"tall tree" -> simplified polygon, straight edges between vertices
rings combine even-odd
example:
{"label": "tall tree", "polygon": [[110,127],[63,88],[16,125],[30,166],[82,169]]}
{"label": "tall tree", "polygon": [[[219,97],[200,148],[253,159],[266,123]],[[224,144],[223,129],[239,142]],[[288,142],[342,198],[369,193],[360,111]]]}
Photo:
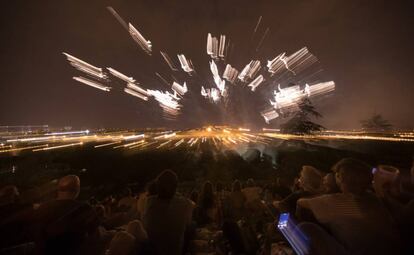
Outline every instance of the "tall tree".
{"label": "tall tree", "polygon": [[308,98],[304,98],[298,105],[299,109],[290,120],[285,123],[281,125],[281,130],[283,133],[306,134],[308,134],[325,129],[322,125],[312,122],[312,118],[320,118],[323,116],[318,112],[317,112],[315,108],[311,102]]}
{"label": "tall tree", "polygon": [[365,120],[362,120],[361,123],[362,129],[366,131],[372,131],[376,132],[381,131],[388,131],[392,129],[392,125],[390,124],[388,120],[384,119],[381,114],[375,114],[369,118]]}

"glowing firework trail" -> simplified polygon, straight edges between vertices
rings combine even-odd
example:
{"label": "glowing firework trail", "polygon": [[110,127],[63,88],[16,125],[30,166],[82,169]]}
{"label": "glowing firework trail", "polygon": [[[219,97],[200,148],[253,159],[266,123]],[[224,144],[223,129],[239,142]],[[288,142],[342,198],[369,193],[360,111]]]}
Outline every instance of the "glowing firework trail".
{"label": "glowing firework trail", "polygon": [[218,55],[217,53],[218,49],[218,41],[216,37],[212,37],[211,33],[208,33],[207,40],[207,54],[211,56],[211,58],[216,59],[217,59]]}
{"label": "glowing firework trail", "polygon": [[170,83],[157,72],[155,72],[155,75],[169,88],[170,87]]}
{"label": "glowing firework trail", "polygon": [[252,79],[257,73],[260,69],[261,68],[260,61],[258,60],[253,60],[248,64],[247,64],[241,72],[238,77],[242,82],[246,82],[248,79]]}
{"label": "glowing firework trail", "polygon": [[88,134],[91,132],[88,130],[83,130],[79,131],[75,131],[59,132],[47,133],[44,135],[48,136],[53,135],[51,136],[58,135],[69,135],[84,134]]}
{"label": "glowing firework trail", "polygon": [[300,72],[317,62],[317,58],[310,53],[308,49],[305,47],[296,52],[289,56],[286,56],[286,53],[282,53],[272,60],[268,61],[267,67],[269,71],[272,75],[277,74],[284,70],[288,70],[295,75]]}
{"label": "glowing firework trail", "polygon": [[270,109],[263,111],[261,114],[267,124],[269,124],[271,120],[275,119],[279,117],[279,115],[275,109],[271,108]]}
{"label": "glowing firework trail", "polygon": [[194,71],[194,68],[192,63],[190,59],[188,59],[182,54],[178,54],[177,56],[180,62],[182,69],[186,72],[191,75]]}
{"label": "glowing firework trail", "polygon": [[149,143],[145,141],[143,141],[143,142],[136,145],[130,146],[129,149],[134,149],[139,147],[143,147],[147,145]]}
{"label": "glowing firework trail", "polygon": [[[270,85],[279,82],[283,85],[293,79],[292,74],[297,85],[292,88],[279,89],[270,92],[272,97],[270,101],[271,109],[266,109],[260,113],[268,124],[273,119],[284,115],[282,111],[297,111],[297,103],[305,97],[310,97],[327,94],[334,90],[335,86],[333,82],[329,82],[311,85],[306,85],[310,80],[309,76],[305,77],[300,76],[301,72],[317,63],[317,58],[305,47],[290,55],[280,54],[275,59],[267,61],[267,69],[271,77],[278,75],[274,80],[269,80]],[[261,60],[251,60],[240,72],[229,63],[225,63],[224,72],[220,75],[216,61],[222,63],[229,53],[229,47],[233,46],[228,38],[222,34],[217,38],[208,32],[207,37],[206,52],[211,58],[210,67],[215,85],[212,89],[201,86],[201,95],[212,102],[217,104],[223,97],[226,106],[231,98],[226,98],[234,94],[226,87],[225,81],[235,84],[238,80],[247,85],[247,88],[254,92],[265,81],[264,74],[258,74],[261,70]],[[179,102],[189,90],[188,81],[182,84],[174,76],[172,85],[158,73],[154,73],[173,91],[150,90],[139,87],[135,79],[124,74],[108,66],[107,71],[112,75],[126,82],[127,86],[123,92],[146,101],[152,96],[158,102],[163,111],[163,116],[168,119],[175,119],[182,107]],[[63,53],[73,67],[100,81],[110,82],[107,75],[102,68],[97,67],[66,53]],[[148,40],[130,23],[125,22],[117,12],[111,7],[107,7],[108,11],[112,14],[129,33],[135,42],[148,54],[152,55],[152,43]],[[191,76],[195,71],[192,61],[182,54],[177,54],[180,66],[173,61],[165,51],[159,51],[162,57],[172,71],[178,71],[180,68]],[[110,91],[111,87],[83,77],[73,77],[78,81],[85,84],[106,91]],[[256,48],[258,52],[269,32],[270,28],[266,28]],[[263,17],[260,16],[254,28],[252,39],[259,32]],[[302,86],[306,84],[305,88],[301,89],[298,85]]]}
{"label": "glowing firework trail", "polygon": [[176,136],[176,135],[175,131],[174,133],[166,134],[164,136],[165,139],[168,139]]}
{"label": "glowing firework trail", "polygon": [[335,84],[332,80],[328,82],[324,82],[311,85],[306,84],[304,89],[301,89],[298,85],[285,88],[282,89],[279,84],[278,89],[279,91],[274,90],[274,101],[270,100],[270,104],[272,105],[275,110],[267,110],[261,113],[267,123],[271,120],[278,117],[276,110],[283,111],[287,109],[294,109],[298,108],[298,104],[303,98],[307,97],[311,97],[325,95],[331,93],[335,88]]}
{"label": "glowing firework trail", "polygon": [[133,83],[128,83],[127,86],[127,88],[134,90],[139,93],[146,96],[147,97],[151,95],[147,92],[148,91],[144,89]]}
{"label": "glowing firework trail", "polygon": [[130,23],[127,24],[122,18],[112,7],[108,6],[107,9],[129,33],[132,38],[148,55],[152,55],[152,45],[151,41],[145,39],[139,31]]}
{"label": "glowing firework trail", "polygon": [[148,99],[148,97],[143,95],[138,92],[137,92],[134,90],[128,88],[124,88],[124,92],[131,95],[139,98],[145,101],[149,100]]}
{"label": "glowing firework trail", "polygon": [[73,77],[73,79],[84,84],[101,90],[109,92],[111,89],[111,87],[106,86],[98,82],[85,78],[81,76],[77,77]]}
{"label": "glowing firework trail", "polygon": [[130,143],[124,144],[117,146],[113,147],[114,149],[121,148],[125,148],[129,147],[139,144],[146,142],[144,140],[140,140],[140,141]]}
{"label": "glowing firework trail", "polygon": [[77,142],[79,143],[74,143],[62,145],[48,147],[36,149],[32,150],[33,152],[40,151],[52,150],[57,149],[71,147],[82,145],[83,145],[83,142]]}
{"label": "glowing firework trail", "polygon": [[299,73],[313,64],[317,62],[317,58],[309,52],[309,50],[305,47],[294,53],[286,59],[289,67],[294,70],[294,74]]}
{"label": "glowing firework trail", "polygon": [[106,80],[108,78],[106,74],[104,74],[102,68],[99,68],[92,65],[86,62],[67,53],[63,52],[70,64],[78,70],[99,79],[104,79]]}
{"label": "glowing firework trail", "polygon": [[250,87],[253,92],[254,92],[259,85],[264,81],[263,75],[260,75],[258,76],[247,86]]}
{"label": "glowing firework trail", "polygon": [[110,6],[107,7],[107,8],[109,11],[118,21],[124,28],[124,29],[128,31],[129,30],[128,27],[127,23],[123,20],[121,16]]}
{"label": "glowing firework trail", "polygon": [[112,142],[99,145],[94,146],[94,148],[98,148],[105,147],[121,143],[121,141],[114,141],[116,142]]}
{"label": "glowing firework trail", "polygon": [[324,82],[308,86],[307,91],[306,93],[310,96],[315,96],[324,95],[328,93],[333,92],[335,89],[335,83],[332,81],[327,81],[329,82]]}
{"label": "glowing firework trail", "polygon": [[180,140],[177,142],[176,142],[174,146],[177,147],[186,141],[184,140],[186,139],[182,139]]}
{"label": "glowing firework trail", "polygon": [[137,145],[137,147],[140,146],[138,147],[145,148],[150,147],[150,146],[158,143],[158,141],[154,141],[154,142],[147,143],[142,145],[142,146]]}
{"label": "glowing firework trail", "polygon": [[123,140],[127,140],[125,141],[131,140],[143,138],[145,137],[145,134],[141,134],[137,135],[132,135],[123,137]]}
{"label": "glowing firework trail", "polygon": [[270,30],[271,29],[267,28],[266,29],[263,36],[262,37],[256,49],[256,52],[259,51],[260,48],[263,42],[267,35]]}
{"label": "glowing firework trail", "polygon": [[42,141],[54,139],[56,137],[32,137],[28,138],[24,138],[12,139],[6,140],[7,143],[16,142],[31,142]]}
{"label": "glowing firework trail", "polygon": [[175,132],[171,133],[165,134],[158,136],[154,137],[153,139],[157,140],[162,139],[168,139],[177,135],[176,134]]}
{"label": "glowing firework trail", "polygon": [[256,33],[259,26],[261,22],[262,18],[262,16],[260,16],[254,29],[253,35],[253,37],[255,33]]}
{"label": "glowing firework trail", "polygon": [[167,53],[160,51],[160,53],[164,59],[165,61],[172,71],[178,71],[178,69],[175,65],[171,59],[168,55]]}
{"label": "glowing firework trail", "polygon": [[172,142],[172,140],[168,140],[168,141],[162,143],[158,146],[156,148],[158,149],[162,147],[163,147],[171,142]]}
{"label": "glowing firework trail", "polygon": [[220,58],[224,58],[225,57],[226,37],[225,35],[220,35],[220,42],[219,46],[218,55]]}
{"label": "glowing firework trail", "polygon": [[216,88],[206,89],[202,86],[201,89],[201,95],[206,98],[209,99],[214,102],[218,102],[220,99],[220,91],[217,89]]}
{"label": "glowing firework trail", "polygon": [[219,40],[215,37],[212,36],[211,33],[208,33],[207,38],[207,47],[206,45],[207,54],[213,59],[218,60],[219,58],[224,59],[226,54],[225,55],[226,48],[227,50],[226,41],[226,36],[224,35],[220,35],[220,39]]}
{"label": "glowing firework trail", "polygon": [[158,90],[147,90],[149,94],[153,96],[155,100],[159,102],[161,108],[167,113],[173,115],[177,115],[179,110],[180,110],[181,106],[178,102],[179,98],[174,94],[169,93],[168,91],[166,92],[162,92]]}
{"label": "glowing firework trail", "polygon": [[234,83],[236,80],[239,72],[229,64],[227,64],[225,70],[223,74],[223,78],[230,82],[230,83]]}
{"label": "glowing firework trail", "polygon": [[4,153],[20,151],[33,149],[46,147],[49,145],[47,144],[42,144],[44,145],[30,146],[17,148],[7,149],[0,150],[0,153]]}
{"label": "glowing firework trail", "polygon": [[108,67],[107,70],[114,76],[128,83],[134,83],[135,81],[135,79],[131,77],[129,77],[114,69],[110,67]]}
{"label": "glowing firework trail", "polygon": [[130,23],[128,25],[128,29],[131,36],[136,43],[149,55],[153,54],[152,53],[152,45],[151,41],[145,39],[139,31]]}
{"label": "glowing firework trail", "polygon": [[210,62],[210,69],[213,75],[213,78],[215,83],[217,87],[220,92],[221,96],[224,96],[225,90],[225,81],[220,78],[220,75],[219,75],[217,66],[213,60],[211,61]]}
{"label": "glowing firework trail", "polygon": [[176,92],[180,95],[182,96],[188,92],[188,89],[185,81],[183,85],[181,85],[174,81],[172,86],[172,90]]}
{"label": "glowing firework trail", "polygon": [[199,139],[198,136],[195,140],[194,139],[190,145],[191,148],[194,144],[196,144]]}

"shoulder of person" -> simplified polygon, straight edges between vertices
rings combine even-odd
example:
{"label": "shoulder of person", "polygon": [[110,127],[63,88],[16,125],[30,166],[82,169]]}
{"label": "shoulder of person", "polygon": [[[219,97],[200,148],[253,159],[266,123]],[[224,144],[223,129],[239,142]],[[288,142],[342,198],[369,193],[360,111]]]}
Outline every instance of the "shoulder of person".
{"label": "shoulder of person", "polygon": [[302,206],[309,206],[313,204],[322,202],[331,200],[336,198],[338,194],[341,195],[340,193],[336,194],[325,194],[309,198],[300,198],[297,203]]}

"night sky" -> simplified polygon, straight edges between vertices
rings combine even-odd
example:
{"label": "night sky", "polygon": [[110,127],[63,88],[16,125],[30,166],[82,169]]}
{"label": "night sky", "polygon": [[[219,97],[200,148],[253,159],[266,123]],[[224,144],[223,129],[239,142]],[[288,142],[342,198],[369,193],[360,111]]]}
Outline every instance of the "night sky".
{"label": "night sky", "polygon": [[[280,1],[242,1],[208,0],[176,1],[166,0],[104,1],[100,0],[86,1],[45,1],[34,1],[7,1],[2,4],[0,49],[1,53],[0,64],[2,72],[0,90],[0,125],[29,125],[48,124],[52,126],[96,127],[152,127],[167,126],[185,128],[214,123],[225,123],[232,118],[222,115],[221,110],[196,96],[185,101],[182,116],[174,123],[163,120],[158,105],[153,102],[146,103],[121,92],[121,86],[112,93],[105,93],[72,80],[72,76],[79,75],[68,63],[62,53],[67,52],[99,67],[112,67],[145,83],[144,88],[168,89],[155,77],[154,72],[169,73],[158,52],[164,49],[171,57],[176,53],[183,53],[192,59],[196,66],[208,73],[208,57],[205,50],[207,32],[227,34],[235,44],[233,56],[234,64],[239,70],[251,60],[251,50],[258,42],[250,38],[259,16],[263,16],[263,28],[270,26],[270,32],[256,56],[264,60],[272,59],[284,50],[291,54],[305,45],[320,60],[326,80],[334,80],[337,87],[334,95],[314,103],[324,117],[321,121],[327,128],[336,129],[359,128],[359,121],[378,112],[398,128],[414,128],[414,79],[413,8],[405,1],[336,1],[332,0]],[[113,6],[126,21],[130,21],[148,39],[153,43],[154,57],[149,57],[140,49],[105,7]],[[235,115],[255,110],[263,98],[240,101],[240,111],[234,111]],[[258,118],[255,124],[265,127],[265,122]],[[185,74],[178,78],[184,80]]]}

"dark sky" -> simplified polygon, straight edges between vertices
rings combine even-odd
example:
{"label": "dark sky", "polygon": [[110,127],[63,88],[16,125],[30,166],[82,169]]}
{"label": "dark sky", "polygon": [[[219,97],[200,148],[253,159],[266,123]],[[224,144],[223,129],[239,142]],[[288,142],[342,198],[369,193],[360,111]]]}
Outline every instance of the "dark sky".
{"label": "dark sky", "polygon": [[[398,127],[414,127],[414,83],[413,10],[407,1],[330,1],[326,0],[246,1],[204,0],[178,1],[167,0],[123,1],[81,0],[53,1],[13,1],[2,2],[0,52],[1,79],[0,92],[0,125],[48,124],[53,126],[102,127],[192,126],[205,124],[215,119],[214,114],[220,115],[220,111],[193,98],[186,101],[179,125],[164,122],[156,103],[145,103],[119,92],[108,94],[76,82],[70,78],[77,74],[61,54],[62,50],[100,67],[112,67],[147,83],[144,87],[166,89],[164,85],[153,77],[155,70],[168,75],[168,70],[161,60],[157,51],[166,50],[171,56],[181,52],[193,59],[196,65],[208,70],[208,58],[205,52],[206,32],[225,33],[235,42],[234,58],[241,61],[235,64],[239,69],[250,60],[248,46],[253,47],[250,38],[258,17],[263,14],[263,24],[269,26],[271,30],[258,56],[264,60],[271,59],[284,50],[291,53],[306,45],[320,60],[326,79],[333,79],[338,87],[333,96],[317,102],[317,106],[324,116],[322,122],[326,127],[340,129],[359,127],[359,121],[375,113],[380,113]],[[131,21],[154,45],[155,56],[150,58],[141,51],[106,8],[109,4],[127,21]],[[244,108],[249,108],[248,102],[242,102]]]}

